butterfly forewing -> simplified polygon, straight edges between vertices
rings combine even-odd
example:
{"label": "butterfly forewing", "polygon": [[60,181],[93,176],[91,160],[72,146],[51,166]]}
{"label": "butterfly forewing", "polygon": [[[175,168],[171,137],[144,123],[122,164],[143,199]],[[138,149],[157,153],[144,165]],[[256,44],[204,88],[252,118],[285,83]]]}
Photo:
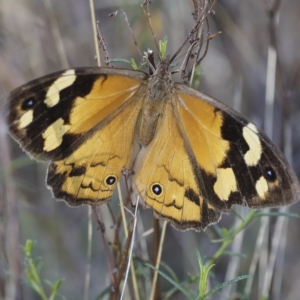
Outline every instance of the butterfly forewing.
{"label": "butterfly forewing", "polygon": [[[178,85],[178,96],[180,100],[175,102],[182,130],[187,138],[187,146],[191,155],[197,180],[201,190],[204,184],[208,196],[205,200],[215,207],[223,211],[229,209],[234,204],[241,204],[258,208],[283,205],[295,202],[299,199],[299,183],[293,171],[275,145],[267,138],[265,134],[243,116],[216,100],[183,85]],[[188,128],[194,127],[193,131]]]}
{"label": "butterfly forewing", "polygon": [[130,168],[135,127],[143,100],[143,82],[148,77],[144,73],[107,69],[92,68],[86,69],[69,70],[49,75],[16,89],[11,95],[10,129],[13,135],[30,154],[39,159],[52,160],[48,168],[47,182],[56,198],[65,200],[72,205],[79,205],[83,203],[96,204],[109,200],[119,179],[122,168]]}

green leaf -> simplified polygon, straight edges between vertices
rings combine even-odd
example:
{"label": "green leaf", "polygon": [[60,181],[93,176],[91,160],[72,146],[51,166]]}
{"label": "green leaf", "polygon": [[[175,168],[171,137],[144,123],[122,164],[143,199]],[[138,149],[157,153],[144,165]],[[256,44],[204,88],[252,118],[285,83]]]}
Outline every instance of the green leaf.
{"label": "green leaf", "polygon": [[229,251],[225,251],[224,250],[223,255],[234,256],[240,257],[243,258],[247,258],[247,255],[243,254],[245,253],[235,252]]}
{"label": "green leaf", "polygon": [[211,264],[207,266],[204,264],[201,256],[199,251],[197,250],[196,254],[197,256],[200,271],[199,284],[198,288],[199,296],[197,297],[202,297],[202,295],[205,295],[207,289],[208,283],[208,279],[209,273],[212,268],[215,265]]}
{"label": "green leaf", "polygon": [[108,287],[101,292],[95,299],[98,300],[107,299],[106,295],[107,296],[108,296],[110,292],[111,288],[110,286]]}
{"label": "green leaf", "polygon": [[234,279],[223,283],[218,285],[207,293],[202,297],[199,297],[195,299],[198,300],[204,300],[206,299],[214,293],[219,290],[226,286],[227,286],[236,282],[242,280],[246,279],[250,277],[249,275],[242,275],[244,276],[240,276]]}
{"label": "green leaf", "polygon": [[161,59],[163,59],[166,55],[167,47],[168,39],[166,35],[163,40],[159,40],[159,54]]}
{"label": "green leaf", "polygon": [[173,269],[163,262],[161,262],[161,266],[165,268],[168,273],[170,274],[171,278],[172,278],[176,281],[179,282],[179,279],[176,274],[173,270]]}
{"label": "green leaf", "polygon": [[124,63],[129,64],[131,65],[131,61],[127,59],[120,58],[116,58],[114,59],[110,59],[106,62],[112,63],[116,62],[120,63]]}
{"label": "green leaf", "polygon": [[200,83],[200,77],[202,76],[202,72],[201,67],[199,64],[198,66],[196,66],[194,73],[192,87],[196,89],[199,87]]}
{"label": "green leaf", "polygon": [[52,285],[51,282],[47,280],[47,284],[49,284],[50,282],[50,286],[52,291],[51,292],[51,296],[50,294],[49,300],[54,300],[57,295],[58,295],[58,291],[61,285],[64,280],[65,279],[59,279],[53,284]]}
{"label": "green leaf", "polygon": [[22,247],[24,253],[26,256],[30,256],[32,251],[33,245],[33,244],[32,240],[28,239],[27,239],[24,246],[21,246],[21,249]]}
{"label": "green leaf", "polygon": [[31,255],[33,248],[33,243],[31,240],[27,240],[24,246],[20,246],[23,250],[25,256],[24,261],[25,259],[25,271],[27,279],[27,285],[29,286],[38,293],[42,300],[54,300],[57,295],[62,299],[64,299],[63,297],[58,295],[58,291],[62,283],[63,279],[59,279],[52,283],[48,280],[44,280],[45,283],[50,286],[51,290],[51,294],[48,298],[43,287],[41,278],[40,277],[40,272],[43,266],[43,263],[40,257],[33,259]]}
{"label": "green leaf", "polygon": [[150,264],[146,263],[145,265],[156,271],[163,277],[173,285],[180,291],[189,299],[191,300],[195,298],[194,297],[189,291],[182,287],[180,283],[177,282],[167,275],[161,271]]}
{"label": "green leaf", "polygon": [[271,212],[267,213],[257,213],[255,217],[259,218],[262,217],[266,217],[264,216],[268,217],[273,216],[279,217],[281,216],[288,217],[299,218],[299,214],[295,213],[285,212]]}
{"label": "green leaf", "polygon": [[138,66],[133,58],[129,59],[131,60],[121,58],[117,58],[115,59],[109,59],[108,62],[117,63],[123,63],[128,64],[135,70],[139,70],[147,64],[146,62],[142,64],[139,66]]}

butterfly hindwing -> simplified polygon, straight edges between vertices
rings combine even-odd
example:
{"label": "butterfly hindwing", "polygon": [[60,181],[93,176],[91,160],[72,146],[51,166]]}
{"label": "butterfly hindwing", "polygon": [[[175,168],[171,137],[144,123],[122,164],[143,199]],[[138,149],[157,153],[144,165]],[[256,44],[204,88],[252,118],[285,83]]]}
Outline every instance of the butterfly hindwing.
{"label": "butterfly hindwing", "polygon": [[209,224],[217,222],[220,216],[220,211],[217,210],[204,199],[207,198],[205,188],[200,190],[196,179],[191,161],[187,151],[183,135],[178,126],[178,121],[174,113],[171,103],[168,103],[157,126],[157,133],[151,143],[139,153],[134,167],[133,188],[136,194],[140,195],[147,206],[153,208],[157,216],[170,221],[177,228],[183,230],[189,228],[199,229],[204,228]]}

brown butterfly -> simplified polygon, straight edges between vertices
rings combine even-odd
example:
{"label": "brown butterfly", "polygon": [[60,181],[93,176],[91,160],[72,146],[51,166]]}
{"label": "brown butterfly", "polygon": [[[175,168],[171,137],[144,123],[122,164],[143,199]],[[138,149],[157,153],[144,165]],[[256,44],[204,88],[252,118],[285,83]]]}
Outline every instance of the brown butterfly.
{"label": "brown butterfly", "polygon": [[156,216],[169,221],[177,228],[183,230],[192,228],[198,230],[218,221],[222,212],[226,212],[235,204],[245,205],[256,208],[271,207],[290,204],[298,200],[300,195],[299,183],[293,171],[277,148],[264,133],[242,115],[218,101],[183,84],[172,81],[169,69],[169,59],[165,59],[158,66],[153,75],[131,70],[106,68],[86,68],[70,69],[45,76],[28,83],[14,90],[10,96],[10,106],[9,123],[12,135],[28,153],[38,160],[50,161],[47,177],[47,184],[52,191],[55,198],[65,200],[68,204],[75,206],[83,204],[98,205],[109,201],[124,169],[132,170],[132,185],[134,193],[141,197],[146,206],[153,209]]}

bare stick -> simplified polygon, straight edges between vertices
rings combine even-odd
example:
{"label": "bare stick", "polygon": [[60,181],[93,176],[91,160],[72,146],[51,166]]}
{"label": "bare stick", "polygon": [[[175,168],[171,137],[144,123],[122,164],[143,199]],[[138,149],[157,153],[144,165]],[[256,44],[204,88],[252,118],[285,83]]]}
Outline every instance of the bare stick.
{"label": "bare stick", "polygon": [[[97,33],[97,35],[98,45],[97,50],[99,54],[99,49],[101,49],[102,48],[105,54],[104,60],[106,65],[110,67],[113,67],[111,63],[109,61],[110,57],[107,49],[106,44],[98,26],[99,22],[97,21],[96,29]],[[100,62],[100,57],[99,60]]]}
{"label": "bare stick", "polygon": [[92,211],[91,206],[88,206],[88,234],[87,253],[87,260],[85,277],[84,292],[83,300],[87,300],[89,299],[89,295],[90,277],[91,264],[92,244],[92,234],[93,230],[92,223]]}
{"label": "bare stick", "polygon": [[[130,246],[128,258],[127,266],[126,270],[125,275],[123,286],[120,299],[122,300],[124,295],[126,284],[126,283],[128,279],[129,270],[130,266],[132,266],[131,262],[133,250],[135,239],[136,228],[137,220],[137,216],[139,200],[139,196],[138,195],[137,199],[134,212],[133,219],[132,234]],[[137,299],[136,297],[135,299]]]}
{"label": "bare stick", "polygon": [[[193,40],[194,35],[197,34],[198,31],[200,26],[204,21],[206,17],[206,10],[202,10],[198,9],[195,14],[196,14],[198,15],[198,19],[197,17],[194,25],[190,31],[190,32],[179,48],[175,53],[170,60],[170,62],[171,64],[182,50],[183,48],[192,37]],[[214,5],[214,1],[210,8]],[[197,12],[201,11],[201,13],[200,14]]]}
{"label": "bare stick", "polygon": [[115,286],[115,282],[116,282],[115,278],[113,275],[113,271],[111,263],[109,257],[109,251],[107,246],[107,242],[104,232],[105,234],[105,227],[103,222],[102,222],[100,213],[95,205],[93,208],[94,213],[96,217],[97,222],[99,226],[100,231],[103,242],[104,250],[107,258],[107,262],[110,276],[111,277],[112,285]]}
{"label": "bare stick", "polygon": [[[159,46],[157,42],[156,33],[155,35],[154,30],[153,28],[151,16],[150,9],[149,4],[150,6],[151,1],[149,0],[145,0],[143,4],[141,5],[142,9],[143,12],[146,17],[146,19],[148,23],[148,25],[152,34],[153,39],[155,44],[156,50],[157,48],[157,53],[159,53]],[[144,6],[148,7],[147,8],[147,12],[145,11]]]}
{"label": "bare stick", "polygon": [[134,41],[134,44],[137,49],[138,52],[141,57],[142,57],[142,55],[141,51],[138,46],[138,43],[137,42],[134,34],[130,23],[125,12],[121,9],[121,11],[123,14],[128,27],[131,33],[133,41]]}
{"label": "bare stick", "polygon": [[[90,5],[90,9],[92,22],[93,34],[95,38],[97,36],[96,21],[95,15],[94,2],[95,1],[91,0],[89,1]],[[101,66],[101,62],[99,48],[98,49],[96,38],[94,40],[95,45],[95,49],[97,61],[97,65],[100,66]]]}
{"label": "bare stick", "polygon": [[[157,259],[155,267],[158,270],[160,265],[162,252],[164,239],[165,239],[165,235],[166,231],[167,223],[165,220],[163,223],[163,227],[161,235],[159,249],[157,257]],[[154,299],[155,290],[157,278],[158,278],[158,274],[156,270],[153,277],[153,279],[151,293],[149,299],[152,300]]]}

